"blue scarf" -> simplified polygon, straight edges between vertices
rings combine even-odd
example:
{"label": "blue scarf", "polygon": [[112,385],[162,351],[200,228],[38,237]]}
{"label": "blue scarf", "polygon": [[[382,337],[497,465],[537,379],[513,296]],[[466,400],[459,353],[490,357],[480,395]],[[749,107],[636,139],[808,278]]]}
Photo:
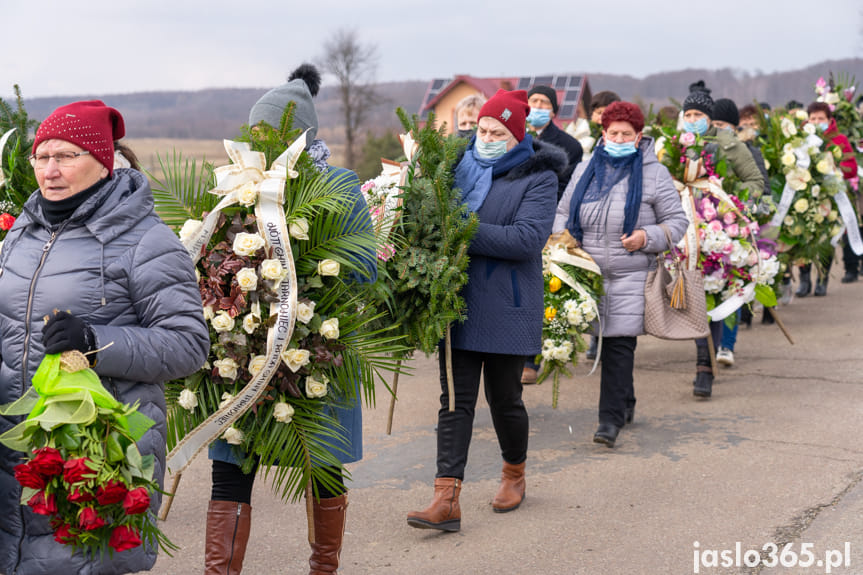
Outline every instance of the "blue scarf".
{"label": "blue scarf", "polygon": [[587,167],[576,185],[570,204],[570,215],[567,226],[572,236],[581,243],[583,236],[583,231],[580,224],[580,209],[591,181],[595,179],[601,194],[607,194],[612,186],[607,189],[603,189],[603,183],[609,164],[613,169],[626,168],[629,172],[629,184],[625,205],[624,234],[630,235],[634,230],[637,222],[642,196],[643,152],[640,148],[635,153],[628,156],[617,158],[610,156],[606,151],[604,145],[600,145],[596,149]]}
{"label": "blue scarf", "polygon": [[475,152],[475,145],[476,135],[472,138],[464,155],[455,170],[455,187],[460,189],[462,193],[462,199],[467,205],[471,212],[477,212],[483,204],[490,189],[494,178],[509,171],[534,155],[533,140],[529,134],[520,143],[502,156],[496,159],[487,159],[479,157]]}

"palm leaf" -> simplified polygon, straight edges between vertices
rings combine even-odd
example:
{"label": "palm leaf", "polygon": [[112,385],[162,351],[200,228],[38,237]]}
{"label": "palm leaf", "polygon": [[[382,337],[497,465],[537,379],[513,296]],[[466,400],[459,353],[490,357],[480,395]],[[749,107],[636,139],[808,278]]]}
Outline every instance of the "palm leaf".
{"label": "palm leaf", "polygon": [[219,197],[207,192],[214,186],[213,165],[204,160],[199,170],[196,160],[184,157],[182,153],[175,149],[170,156],[166,154],[164,158],[157,154],[159,165],[164,176],[161,180],[151,173],[146,173],[153,183],[152,188],[156,211],[165,223],[176,230],[182,227],[183,223],[189,219],[200,219],[203,213],[212,210],[219,201]]}

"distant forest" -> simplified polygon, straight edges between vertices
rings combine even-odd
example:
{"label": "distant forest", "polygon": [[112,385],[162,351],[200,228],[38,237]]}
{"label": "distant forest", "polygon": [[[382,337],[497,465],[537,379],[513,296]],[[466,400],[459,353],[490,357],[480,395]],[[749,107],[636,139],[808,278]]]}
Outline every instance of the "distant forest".
{"label": "distant forest", "polygon": [[[267,89],[233,88],[203,90],[191,92],[146,92],[118,95],[81,94],[72,96],[28,99],[26,85],[21,86],[27,110],[32,118],[42,120],[57,106],[76,100],[98,98],[122,111],[126,122],[128,135],[137,138],[215,139],[235,137],[238,133],[238,127],[247,122],[249,109]],[[731,69],[714,70],[690,69],[653,74],[640,79],[635,77],[604,74],[586,74],[592,91],[613,90],[625,99],[635,101],[645,106],[663,106],[671,100],[683,101],[690,83],[703,78],[715,98],[724,97],[733,99],[740,105],[756,100],[765,101],[776,107],[792,99],[807,103],[813,99],[813,85],[820,75],[827,76],[830,72],[863,81],[863,59],[857,58],[824,62],[798,70],[765,74],[739,72]],[[370,112],[366,130],[377,135],[400,130],[400,124],[393,110],[400,106],[410,113],[418,113],[428,80],[378,84],[380,103]],[[316,98],[322,137],[335,145],[342,142],[340,108],[336,87],[324,86]],[[2,86],[3,90],[11,90],[11,86]]]}

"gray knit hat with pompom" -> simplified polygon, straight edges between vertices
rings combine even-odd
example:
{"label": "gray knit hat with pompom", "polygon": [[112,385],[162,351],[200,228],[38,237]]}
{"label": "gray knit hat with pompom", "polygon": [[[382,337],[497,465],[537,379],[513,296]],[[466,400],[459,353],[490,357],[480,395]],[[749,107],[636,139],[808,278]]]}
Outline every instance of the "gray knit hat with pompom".
{"label": "gray knit hat with pompom", "polygon": [[293,128],[298,128],[304,130],[308,129],[306,149],[316,137],[318,128],[318,119],[313,101],[313,97],[317,95],[320,86],[321,78],[316,68],[310,64],[303,64],[290,75],[288,82],[265,93],[255,104],[250,111],[249,120],[249,125],[253,127],[263,121],[275,128],[279,128],[284,111],[289,102],[295,102],[295,110],[293,120]]}

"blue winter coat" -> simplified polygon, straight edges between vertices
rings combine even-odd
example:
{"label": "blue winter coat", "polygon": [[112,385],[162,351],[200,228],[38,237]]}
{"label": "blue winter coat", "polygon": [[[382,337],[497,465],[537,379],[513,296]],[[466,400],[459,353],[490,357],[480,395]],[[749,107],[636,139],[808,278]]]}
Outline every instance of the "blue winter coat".
{"label": "blue winter coat", "polygon": [[[95,369],[106,388],[122,403],[140,402],[140,411],[157,423],[137,443],[142,454],[155,454],[155,477],[161,485],[164,475],[166,436],[166,410],[163,382],[193,373],[205,363],[210,343],[193,266],[178,238],[154,213],[152,193],[145,177],[135,170],[119,169],[58,228],[51,244],[52,228],[42,215],[38,190],[29,199],[0,251],[0,306],[0,404],[18,399],[30,385],[30,380],[45,353],[42,342],[43,317],[54,309],[66,310],[92,324],[99,348],[113,342],[112,346],[99,352]],[[148,570],[156,561],[156,548],[141,546],[100,560],[89,560],[54,541],[47,517],[37,515],[19,503],[21,489],[13,474],[13,467],[21,462],[25,454],[0,446],[0,572],[9,575],[108,575]],[[22,418],[0,417],[0,433],[7,431]],[[157,512],[162,498],[157,494],[151,499],[151,512]]]}
{"label": "blue winter coat", "polygon": [[[346,441],[341,442],[328,438],[329,442],[335,444],[335,448],[328,450],[342,463],[352,463],[362,459],[363,453],[361,390],[357,380],[355,398],[351,407],[333,407],[333,413],[342,429],[338,429]],[[360,188],[359,177],[348,169],[331,167],[327,174],[330,181],[346,179],[345,184],[351,183],[351,194],[349,200],[354,203],[348,226],[357,226],[358,231],[368,233],[373,238],[374,232],[368,208]],[[233,446],[220,439],[211,444],[208,458],[241,466],[246,457],[245,451],[238,446]],[[377,257],[374,250],[355,254],[367,276],[352,272],[351,279],[358,283],[373,282],[377,280]]]}
{"label": "blue winter coat", "polygon": [[560,148],[534,140],[534,154],[522,163],[494,179],[490,191],[477,213],[480,222],[478,230],[469,247],[470,263],[468,270],[469,280],[462,292],[467,308],[467,318],[464,323],[452,325],[452,347],[456,349],[501,354],[532,356],[540,353],[543,315],[543,285],[541,252],[551,232],[558,191],[558,175],[567,168],[567,156]]}

